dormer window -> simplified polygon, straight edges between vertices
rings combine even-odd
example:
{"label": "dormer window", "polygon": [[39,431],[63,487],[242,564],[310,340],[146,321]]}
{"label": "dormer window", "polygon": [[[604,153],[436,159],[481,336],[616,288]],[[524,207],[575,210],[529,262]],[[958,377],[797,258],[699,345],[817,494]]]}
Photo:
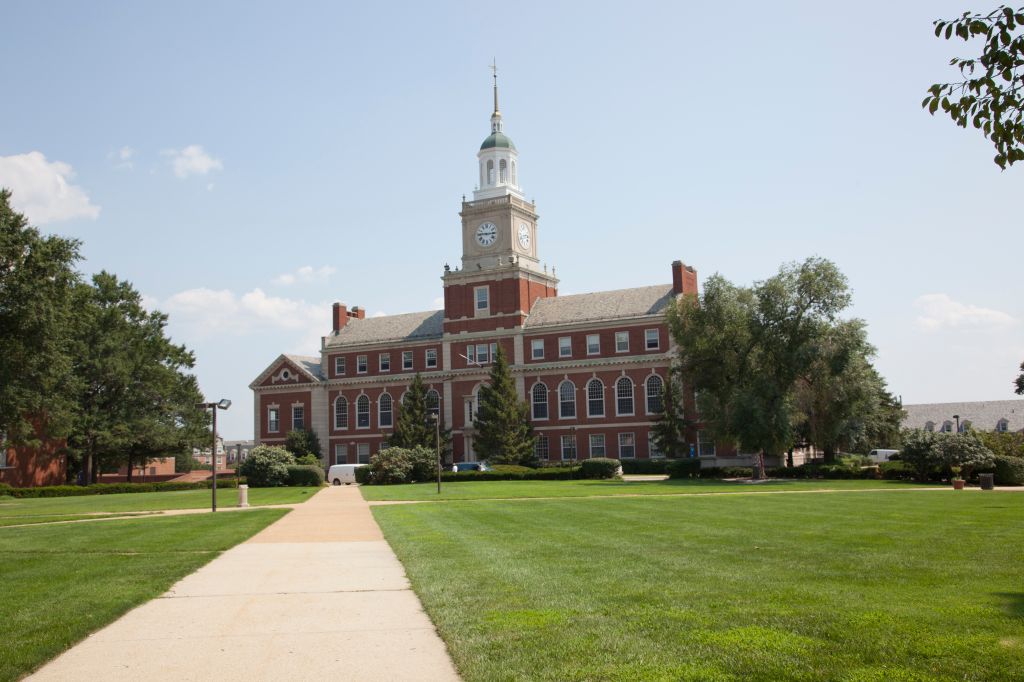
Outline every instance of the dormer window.
{"label": "dormer window", "polygon": [[927,432],[934,432],[935,426],[934,422],[931,421],[927,421],[923,429]]}
{"label": "dormer window", "polygon": [[943,422],[942,428],[942,432],[947,433],[951,433],[953,430],[953,424],[949,419]]}
{"label": "dormer window", "polygon": [[1005,418],[1001,418],[996,425],[996,431],[1000,433],[1004,433],[1008,432],[1009,428],[1008,420]]}

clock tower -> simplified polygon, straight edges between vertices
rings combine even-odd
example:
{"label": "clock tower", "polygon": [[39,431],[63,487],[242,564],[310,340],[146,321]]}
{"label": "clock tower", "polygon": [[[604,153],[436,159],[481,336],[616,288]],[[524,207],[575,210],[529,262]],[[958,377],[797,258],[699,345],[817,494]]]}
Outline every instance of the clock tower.
{"label": "clock tower", "polygon": [[[533,304],[538,298],[557,295],[557,279],[539,262],[537,244],[537,216],[535,203],[526,201],[519,183],[518,153],[510,138],[504,135],[502,117],[499,109],[496,66],[494,70],[494,108],[490,121],[490,134],[483,142],[478,152],[478,184],[471,201],[462,201],[462,268],[445,272],[446,331],[482,331],[486,328],[509,328],[521,325]],[[459,319],[480,321],[464,324],[449,324]],[[491,324],[482,321],[493,317]]]}

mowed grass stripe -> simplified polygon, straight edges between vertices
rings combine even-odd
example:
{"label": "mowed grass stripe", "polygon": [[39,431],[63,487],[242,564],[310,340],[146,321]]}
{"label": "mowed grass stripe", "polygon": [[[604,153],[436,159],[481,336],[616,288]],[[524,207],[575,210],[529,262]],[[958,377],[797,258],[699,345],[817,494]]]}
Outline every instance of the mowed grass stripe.
{"label": "mowed grass stripe", "polygon": [[995,493],[908,495],[838,493],[829,495],[762,495],[537,501],[529,505],[489,502],[377,507],[373,511],[467,680],[714,679],[1020,679],[1024,656],[1024,592],[1021,575],[1024,497]]}
{"label": "mowed grass stripe", "polygon": [[0,529],[0,580],[3,586],[0,606],[0,680],[15,680],[35,669],[93,631],[99,629],[137,605],[165,592],[173,583],[283,516],[288,510],[254,510],[232,514],[198,515]]}

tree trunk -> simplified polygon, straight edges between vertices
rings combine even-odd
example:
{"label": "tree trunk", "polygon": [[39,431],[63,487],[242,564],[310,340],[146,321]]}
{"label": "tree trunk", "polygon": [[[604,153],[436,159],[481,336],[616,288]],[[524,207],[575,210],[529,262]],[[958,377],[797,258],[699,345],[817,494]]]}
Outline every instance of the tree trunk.
{"label": "tree trunk", "polygon": [[96,455],[91,455],[91,477],[90,482],[94,484],[98,482],[99,468],[99,459]]}
{"label": "tree trunk", "polygon": [[794,458],[793,460],[794,449],[790,448],[787,453],[787,465],[790,469],[794,467]]}
{"label": "tree trunk", "polygon": [[835,454],[835,449],[834,445],[830,444],[826,444],[823,450],[824,454],[824,462],[827,464],[831,464],[835,463],[836,459]]}
{"label": "tree trunk", "polygon": [[753,476],[755,480],[761,480],[765,478],[764,455],[764,451],[759,451],[755,457],[754,463]]}
{"label": "tree trunk", "polygon": [[83,485],[87,485],[89,483],[91,475],[91,454],[86,453],[82,455],[80,476],[79,479]]}
{"label": "tree trunk", "polygon": [[130,484],[133,480],[133,456],[129,453],[127,457],[127,472],[126,481]]}

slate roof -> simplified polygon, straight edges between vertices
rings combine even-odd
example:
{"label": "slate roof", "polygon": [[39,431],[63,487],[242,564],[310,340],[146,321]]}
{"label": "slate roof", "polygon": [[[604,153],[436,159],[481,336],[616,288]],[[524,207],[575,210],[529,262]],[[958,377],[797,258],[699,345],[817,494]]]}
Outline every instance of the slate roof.
{"label": "slate roof", "polygon": [[970,422],[973,429],[983,431],[995,431],[1000,420],[1008,419],[1008,431],[1024,431],[1024,399],[1010,400],[903,405],[906,414],[902,423],[903,428],[917,428],[924,429],[928,421],[933,422],[935,431],[940,431],[944,422],[948,420],[955,426],[956,422],[953,415],[959,415],[961,425],[966,421]]}
{"label": "slate roof", "polygon": [[328,347],[342,345],[402,341],[416,341],[442,338],[443,329],[444,310],[419,312],[361,319],[351,318],[340,331],[329,336],[327,343]]}
{"label": "slate roof", "polygon": [[561,296],[538,300],[524,324],[527,329],[586,321],[611,320],[663,313],[674,298],[673,288],[671,284],[659,285],[601,292]]}
{"label": "slate roof", "polygon": [[321,370],[321,362],[319,357],[292,355],[285,354],[286,358],[311,374],[319,380],[325,379]]}

